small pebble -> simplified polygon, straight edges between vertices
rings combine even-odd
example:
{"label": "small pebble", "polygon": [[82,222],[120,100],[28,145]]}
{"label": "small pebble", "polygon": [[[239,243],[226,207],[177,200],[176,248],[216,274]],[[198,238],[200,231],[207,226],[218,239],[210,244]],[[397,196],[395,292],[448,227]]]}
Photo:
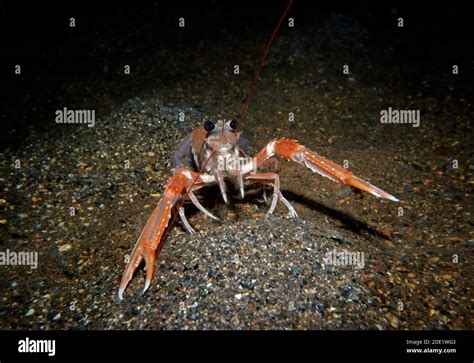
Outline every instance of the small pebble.
{"label": "small pebble", "polygon": [[58,248],[58,249],[60,253],[62,253],[68,251],[72,249],[72,244],[68,244],[70,243],[62,245]]}
{"label": "small pebble", "polygon": [[35,312],[36,311],[32,308],[30,308],[26,314],[25,316],[32,316]]}

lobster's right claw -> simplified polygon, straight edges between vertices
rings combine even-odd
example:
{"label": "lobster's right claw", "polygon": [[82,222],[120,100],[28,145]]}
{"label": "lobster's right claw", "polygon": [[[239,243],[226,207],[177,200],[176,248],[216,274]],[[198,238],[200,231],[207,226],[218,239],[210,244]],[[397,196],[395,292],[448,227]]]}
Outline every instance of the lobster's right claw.
{"label": "lobster's right claw", "polygon": [[142,260],[145,260],[146,266],[146,276],[145,285],[143,291],[144,294],[150,286],[154,271],[155,267],[156,251],[149,247],[137,245],[127,266],[123,274],[118,293],[118,297],[121,301],[123,298],[123,293],[128,284],[132,278],[134,273],[140,264]]}
{"label": "lobster's right claw", "polygon": [[188,182],[188,178],[184,175],[185,169],[178,169],[173,177],[168,181],[164,195],[155,208],[138,240],[133,250],[129,261],[124,271],[118,293],[118,298],[122,300],[124,291],[142,260],[145,260],[146,266],[146,279],[143,293],[149,288],[153,275],[156,256],[156,250],[162,239],[165,230],[168,225],[169,220],[171,216],[171,210]]}
{"label": "lobster's right claw", "polygon": [[163,238],[164,232],[168,225],[172,208],[185,190],[190,187],[195,179],[198,187],[202,181],[198,174],[187,169],[183,166],[179,166],[175,171],[175,173],[167,182],[164,195],[155,208],[137,242],[133,250],[129,261],[124,271],[118,292],[118,299],[123,300],[123,293],[141,262],[145,259],[146,267],[146,278],[143,292],[146,292],[150,285],[152,280],[155,267],[156,254],[156,250]]}
{"label": "lobster's right claw", "polygon": [[121,301],[123,298],[123,292],[132,278],[134,273],[142,261],[145,260],[146,266],[146,279],[143,293],[149,288],[153,275],[156,256],[156,249],[159,244],[164,231],[168,224],[168,221],[171,215],[171,211],[172,203],[165,197],[161,199],[148,221],[132,252],[132,254],[123,274],[118,293],[118,297]]}

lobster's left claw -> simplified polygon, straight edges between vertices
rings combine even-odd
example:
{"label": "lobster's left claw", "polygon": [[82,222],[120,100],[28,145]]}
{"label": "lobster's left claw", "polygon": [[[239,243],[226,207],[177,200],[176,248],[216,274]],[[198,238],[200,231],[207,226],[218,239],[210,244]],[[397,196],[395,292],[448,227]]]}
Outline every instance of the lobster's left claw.
{"label": "lobster's left claw", "polygon": [[375,196],[387,199],[396,202],[400,201],[395,197],[388,193],[353,174],[343,167],[328,159],[323,157],[299,144],[296,140],[291,140],[284,138],[270,142],[266,147],[261,150],[257,156],[257,163],[260,164],[274,155],[278,155],[289,160],[293,160],[305,166],[321,175],[339,183],[352,186],[370,193]]}

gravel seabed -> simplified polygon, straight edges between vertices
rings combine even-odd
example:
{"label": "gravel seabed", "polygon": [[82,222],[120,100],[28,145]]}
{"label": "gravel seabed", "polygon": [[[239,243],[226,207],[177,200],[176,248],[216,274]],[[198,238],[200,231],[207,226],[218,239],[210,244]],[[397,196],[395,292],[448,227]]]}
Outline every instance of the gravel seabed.
{"label": "gravel seabed", "polygon": [[[270,204],[263,201],[261,188],[250,187],[243,201],[235,194],[230,205],[225,205],[215,187],[201,193],[202,203],[223,220],[215,223],[186,203],[188,218],[198,232],[190,236],[177,222],[160,252],[151,289],[143,296],[144,268],[139,269],[120,302],[115,296],[126,259],[170,176],[172,151],[185,135],[204,120],[237,115],[261,47],[243,43],[243,77],[234,77],[226,45],[192,54],[166,57],[174,67],[173,80],[158,84],[151,90],[133,90],[127,100],[98,113],[97,125],[56,125],[45,131],[32,131],[18,148],[6,148],[0,156],[1,216],[0,224],[1,250],[38,252],[38,269],[21,266],[1,266],[0,329],[472,329],[472,195],[474,165],[471,135],[472,101],[456,97],[447,79],[446,94],[441,97],[434,91],[412,92],[393,76],[377,84],[377,64],[368,81],[362,67],[368,56],[356,43],[348,51],[343,45],[329,46],[324,59],[312,56],[304,36],[297,45],[284,34],[274,47],[242,127],[254,153],[275,137],[297,138],[301,143],[341,164],[348,159],[352,172],[400,198],[401,204],[384,201],[325,180],[299,165],[285,161],[279,163],[283,193],[295,207],[300,219],[292,220],[280,203],[273,215],[265,214]],[[421,126],[380,124],[379,111],[393,105],[406,109],[422,109]],[[324,254],[333,250],[365,253],[365,267],[327,265]],[[345,51],[362,55],[349,78],[330,66],[344,63]],[[295,122],[288,121],[288,112],[295,112]],[[103,104],[112,102],[105,91]],[[22,166],[16,170],[14,160],[20,160]],[[179,113],[185,113],[185,121],[179,121]],[[458,160],[458,169],[453,168],[453,159]],[[365,32],[357,30],[362,42]],[[214,72],[220,72],[217,78],[208,76]]]}

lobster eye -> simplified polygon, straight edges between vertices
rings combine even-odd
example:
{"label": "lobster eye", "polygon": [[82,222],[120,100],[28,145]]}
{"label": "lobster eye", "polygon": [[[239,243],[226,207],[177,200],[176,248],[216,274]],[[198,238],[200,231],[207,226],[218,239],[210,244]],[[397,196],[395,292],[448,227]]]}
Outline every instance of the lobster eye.
{"label": "lobster eye", "polygon": [[204,124],[204,129],[209,132],[213,130],[214,130],[215,126],[215,124],[214,123],[210,121],[206,121]]}
{"label": "lobster eye", "polygon": [[232,119],[229,125],[234,131],[236,129],[238,124],[238,120],[236,119]]}

